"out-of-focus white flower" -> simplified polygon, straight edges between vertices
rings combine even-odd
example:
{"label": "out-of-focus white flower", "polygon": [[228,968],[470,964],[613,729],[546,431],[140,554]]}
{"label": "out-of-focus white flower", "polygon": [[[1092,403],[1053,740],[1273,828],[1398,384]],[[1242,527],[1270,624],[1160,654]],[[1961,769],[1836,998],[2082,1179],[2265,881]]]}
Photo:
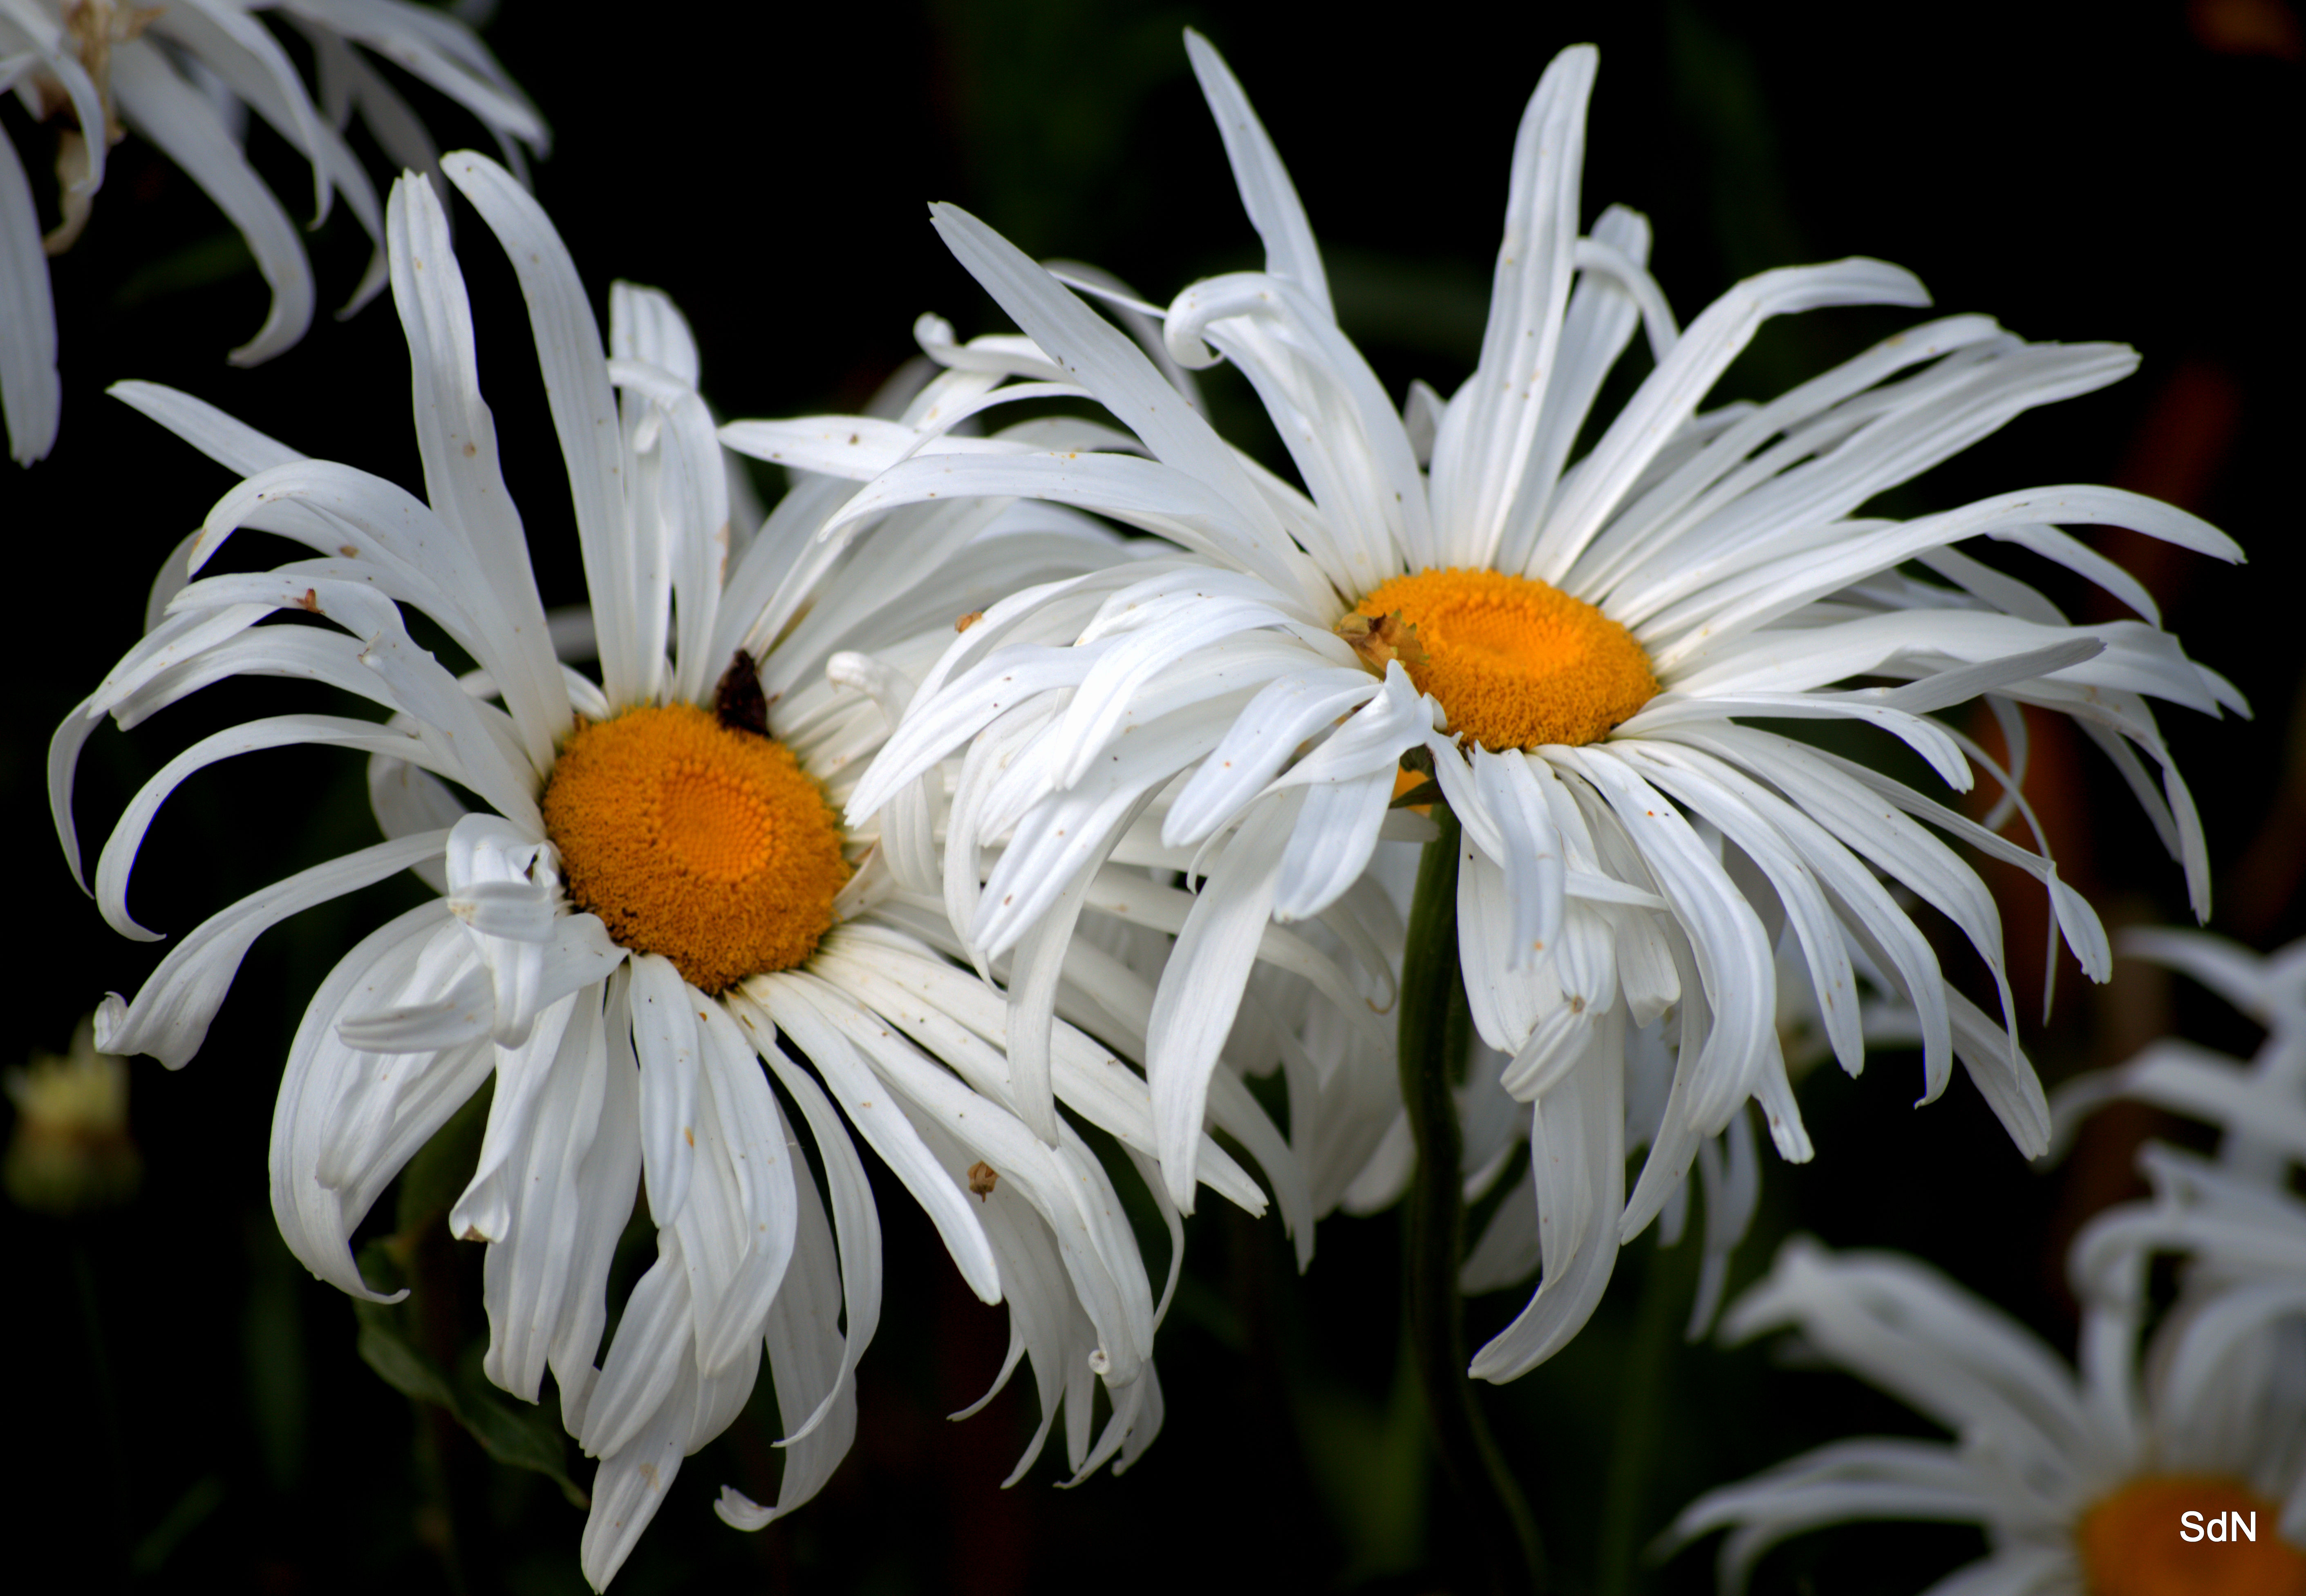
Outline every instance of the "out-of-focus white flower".
{"label": "out-of-focus white flower", "polygon": [[[1989,1537],[1989,1556],[1926,1586],[1932,1596],[2290,1596],[2306,1587],[2306,1290],[2259,1276],[2189,1291],[2140,1349],[2147,1253],[2135,1244],[2086,1230],[2073,1252],[2077,1287],[2086,1289],[2078,1369],[2068,1365],[2021,1327],[1933,1270],[1899,1254],[1830,1252],[1806,1239],[1788,1242],[1769,1277],[1730,1310],[1724,1333],[1736,1339],[1792,1327],[1808,1348],[1904,1401],[1954,1435],[1951,1442],[1874,1437],[1834,1442],[1691,1504],[1669,1533],[1677,1542],[1730,1529],[1720,1556],[1723,1590],[1740,1590],[1755,1560],[1780,1540],[1829,1523],[1855,1519],[1915,1519],[1977,1523]],[[2233,1533],[2227,1514],[2240,1515],[2249,1532]]]}
{"label": "out-of-focus white flower", "polygon": [[[340,194],[378,250],[343,313],[363,306],[386,282],[383,218],[376,191],[343,137],[354,115],[396,165],[436,171],[438,152],[415,112],[367,57],[381,56],[459,103],[487,126],[517,169],[523,144],[542,151],[547,132],[538,114],[469,29],[445,12],[402,0],[175,0],[146,6],[122,0],[0,0],[0,92],[12,88],[36,120],[66,119],[55,156],[63,217],[44,237],[20,151],[0,136],[0,407],[13,458],[28,465],[50,451],[60,422],[57,331],[45,259],[67,249],[88,222],[111,145],[131,132],[152,144],[192,177],[236,226],[271,291],[270,310],[255,337],[231,354],[235,364],[255,364],[296,343],[311,322],[316,290],[288,211],[255,175],[241,147],[251,110],[308,158],[313,174],[315,226]],[[257,16],[269,10],[312,49],[320,80],[317,105],[280,41]]]}
{"label": "out-of-focus white flower", "polygon": [[2052,1097],[2051,1108],[2061,1142],[2070,1137],[2080,1120],[2109,1100],[2131,1097],[2215,1127],[2220,1131],[2217,1161],[2230,1175],[2280,1189],[2293,1166],[2306,1165],[2306,941],[2263,956],[2226,939],[2199,932],[2158,928],[2124,933],[2119,949],[2126,956],[2151,961],[2193,977],[2267,1030],[2266,1037],[2251,1061],[2238,1060],[2178,1037],[2158,1038],[2122,1065],[2067,1080]]}

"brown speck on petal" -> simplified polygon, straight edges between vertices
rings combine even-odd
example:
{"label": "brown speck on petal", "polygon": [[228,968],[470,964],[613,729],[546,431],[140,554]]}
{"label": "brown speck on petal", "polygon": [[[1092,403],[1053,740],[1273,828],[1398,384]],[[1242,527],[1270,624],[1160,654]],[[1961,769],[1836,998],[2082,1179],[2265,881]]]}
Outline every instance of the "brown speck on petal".
{"label": "brown speck on petal", "polygon": [[955,633],[964,633],[983,618],[984,610],[977,610],[966,613],[957,618],[954,624]]}
{"label": "brown speck on petal", "polygon": [[321,612],[315,588],[308,588],[297,602],[299,607],[310,612],[317,614]]}
{"label": "brown speck on petal", "polygon": [[988,1199],[996,1188],[999,1177],[996,1172],[987,1164],[980,1160],[971,1165],[968,1172],[968,1189],[971,1193],[979,1197],[981,1202]]}

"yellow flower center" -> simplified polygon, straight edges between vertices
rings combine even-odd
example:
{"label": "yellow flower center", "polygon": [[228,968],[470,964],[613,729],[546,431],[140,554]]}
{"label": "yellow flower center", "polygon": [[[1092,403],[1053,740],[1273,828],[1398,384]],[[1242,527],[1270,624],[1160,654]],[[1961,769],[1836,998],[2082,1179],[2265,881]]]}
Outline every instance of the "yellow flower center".
{"label": "yellow flower center", "polygon": [[642,709],[580,728],[564,747],[542,801],[547,831],[560,854],[570,903],[600,917],[619,945],[670,959],[690,984],[712,994],[748,975],[793,968],[809,956],[832,923],[833,899],[849,875],[838,824],[820,789],[781,743],[722,724],[705,710],[684,704]]}
{"label": "yellow flower center", "polygon": [[2306,1596],[2306,1554],[2279,1537],[2280,1507],[2230,1478],[2174,1476],[2138,1480],[2094,1505],[2076,1530],[2090,1596]]}
{"label": "yellow flower center", "polygon": [[1399,658],[1414,686],[1440,701],[1454,729],[1491,750],[1592,743],[1633,714],[1661,689],[1645,654],[1626,628],[1592,606],[1539,581],[1486,569],[1424,570],[1388,580],[1364,598],[1337,628],[1380,670],[1386,658]]}

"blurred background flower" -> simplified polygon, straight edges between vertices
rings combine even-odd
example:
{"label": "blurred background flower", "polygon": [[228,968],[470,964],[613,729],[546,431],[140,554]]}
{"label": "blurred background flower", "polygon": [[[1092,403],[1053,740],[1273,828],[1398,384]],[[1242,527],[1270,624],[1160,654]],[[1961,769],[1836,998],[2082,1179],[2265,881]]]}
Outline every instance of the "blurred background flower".
{"label": "blurred background flower", "polygon": [[[0,132],[0,405],[13,457],[28,465],[49,453],[60,422],[57,341],[48,269],[40,257],[64,256],[87,228],[115,144],[133,133],[203,192],[237,231],[184,251],[182,235],[159,230],[149,208],[132,213],[135,253],[150,262],[153,288],[184,288],[254,266],[272,292],[260,328],[230,356],[236,365],[258,364],[295,343],[308,329],[316,284],[286,211],[250,161],[250,111],[309,162],[318,229],[340,195],[376,250],[340,315],[365,305],[385,282],[379,192],[345,138],[354,117],[391,168],[437,169],[438,149],[423,121],[360,47],[396,64],[485,124],[516,167],[525,166],[522,145],[544,149],[545,131],[534,110],[459,19],[407,0],[191,0],[149,7],[107,0],[17,0],[0,10],[0,90],[13,89],[22,111],[45,128]],[[269,9],[311,57],[312,90],[282,41],[250,13]],[[22,156],[33,150],[41,182],[28,183]]]}
{"label": "blurred background flower", "polygon": [[[534,183],[602,301],[611,276],[660,284],[690,313],[722,414],[775,415],[857,407],[910,355],[913,316],[935,308],[970,336],[1003,322],[930,231],[922,203],[945,198],[992,218],[1029,253],[1098,260],[1158,286],[1256,263],[1178,38],[1200,27],[1256,93],[1321,234],[1340,320],[1396,395],[1417,376],[1448,392],[1476,358],[1513,126],[1546,59],[1582,38],[1604,50],[1586,192],[1642,208],[1657,230],[1653,269],[1682,312],[1764,267],[1864,252],[1914,269],[1945,312],[1983,311],[2028,339],[2120,339],[2144,357],[2129,381],[2024,420],[1917,484],[1926,508],[2036,480],[2116,482],[2208,517],[2251,554],[2242,572],[2101,532],[2093,543],[2142,576],[2170,628],[2252,697],[2255,722],[2173,721],[2173,751],[2200,797],[2214,876],[2212,928],[2264,952],[2306,933],[2306,740],[2291,464],[2303,426],[2291,224],[2306,102],[2290,0],[2167,0],[2085,13],[1966,1],[1921,13],[1699,0],[1550,7],[1469,26],[1309,29],[1283,9],[1080,0],[934,0],[781,14],[736,9],[607,39],[533,0],[512,0],[481,35],[557,133]],[[90,1585],[346,1592],[439,1588],[444,1481],[487,1503],[487,1578],[524,1592],[582,1589],[567,1542],[577,1514],[549,1477],[498,1470],[463,1432],[430,1426],[360,1361],[351,1310],[286,1256],[264,1210],[266,1124],[299,1005],[363,927],[418,900],[413,882],[312,913],[257,944],[193,1080],[134,1065],[144,1188],[128,1207],[71,1224],[6,1208],[10,1354],[52,1375],[21,1391],[19,1426],[45,1449],[17,1513],[87,1551]],[[888,1302],[850,1457],[808,1513],[751,1537],[711,1519],[713,1484],[773,1491],[774,1413],[747,1413],[681,1479],[618,1590],[1022,1591],[1203,1584],[1412,1592],[1444,1583],[1456,1527],[1434,1485],[1402,1363],[1395,1220],[1331,1218],[1302,1281],[1277,1225],[1202,1213],[1162,1343],[1166,1435],[1136,1470],[1059,1494],[1054,1464],[1001,1491],[1035,1413],[1013,1387],[964,1429],[942,1422],[992,1383],[1008,1337],[892,1195]],[[100,394],[126,376],[181,386],[301,449],[417,481],[398,327],[372,313],[246,371],[219,366],[218,342],[262,321],[269,290],[249,263],[195,283],[151,270],[155,231],[231,250],[231,230],[183,172],[132,140],[56,285],[71,424],[46,465],[0,482],[32,627],[0,771],[36,941],[19,984],[24,1037],[58,1039],[106,989],[132,992],[160,954],[120,944],[51,851],[39,769],[47,734],[140,629],[149,574],[232,481]],[[1632,1248],[1591,1329],[1550,1365],[1483,1400],[1536,1503],[1560,1581],[1593,1592],[1710,1590],[1705,1558],[1648,1568],[1633,1556],[1698,1494],[1842,1434],[1926,1432],[1888,1397],[1772,1368],[1759,1348],[1682,1347],[1699,1250]],[[2029,1169],[1967,1085],[1916,1115],[1911,1059],[1882,1056],[1859,1081],[1818,1070],[1798,1088],[1821,1158],[1773,1174],[1730,1286],[1743,1290],[1786,1233],[1918,1255],[2058,1347],[2076,1325],[2060,1260],[2088,1215],[2133,1194],[2139,1139],[2190,1134],[2148,1105],[2108,1105],[2054,1171]],[[175,935],[279,873],[374,841],[358,773],[293,751],[264,755],[252,781],[190,782],[158,825],[139,915]],[[2028,791],[2063,869],[2113,925],[2185,923],[2182,890],[2138,809],[2049,719],[2031,725]],[[2257,1036],[2217,998],[2129,962],[2107,988],[2063,974],[2050,1024],[2024,1031],[2046,1081],[2120,1062],[2168,1031],[2247,1058]],[[474,250],[472,294],[512,492],[549,550],[564,496],[509,269]],[[1905,1592],[1983,1551],[1976,1529],[1929,1524],[1835,1527],[1773,1553],[1760,1588]],[[82,826],[105,826],[168,750],[278,703],[260,683],[182,707],[165,738],[98,738],[80,772]],[[1729,375],[1722,397],[1766,395],[1873,344],[1892,320],[1846,309],[1767,329]],[[2039,991],[2047,931],[2032,880],[1993,865],[2018,991]],[[357,283],[373,244],[342,208],[304,241],[319,282]],[[260,124],[248,160],[277,194],[311,180],[303,156]],[[1228,435],[1258,437],[1254,396],[1219,371],[1205,388]],[[1509,1321],[1526,1293],[1499,1292],[1468,1304],[1476,1343]],[[2115,617],[2053,573],[2043,585],[2080,622]],[[576,599],[580,573],[541,556],[546,604]],[[419,83],[409,103],[443,130],[464,115]],[[1939,943],[1950,973],[1983,980],[1957,943]],[[20,150],[31,124],[13,98],[0,118]]]}
{"label": "blurred background flower", "polygon": [[141,1176],[141,1161],[128,1128],[128,1061],[95,1050],[92,1020],[83,1018],[76,1028],[69,1052],[63,1056],[36,1054],[26,1068],[8,1070],[0,1081],[17,1113],[0,1171],[10,1199],[25,1209],[60,1216],[117,1206],[132,1198]]}

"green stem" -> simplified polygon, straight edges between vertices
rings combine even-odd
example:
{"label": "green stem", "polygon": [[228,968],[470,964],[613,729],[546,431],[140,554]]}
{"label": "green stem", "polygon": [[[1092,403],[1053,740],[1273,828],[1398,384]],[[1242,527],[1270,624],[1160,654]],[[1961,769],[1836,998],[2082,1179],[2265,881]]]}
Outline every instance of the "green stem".
{"label": "green stem", "polygon": [[84,1233],[75,1228],[70,1239],[70,1256],[83,1325],[83,1337],[90,1363],[106,1463],[111,1476],[107,1513],[114,1550],[125,1545],[126,1506],[132,1498],[132,1485],[116,1387],[110,1361],[93,1261]]}
{"label": "green stem", "polygon": [[[445,1535],[443,1559],[452,1596],[500,1589],[503,1572],[490,1502],[490,1460],[451,1408],[434,1403],[417,1404],[424,1439],[436,1468]],[[410,1251],[410,1308],[415,1312],[418,1344],[453,1380],[465,1336],[468,1267],[440,1212],[414,1229]]]}
{"label": "green stem", "polygon": [[1618,1421],[1605,1482],[1596,1588],[1598,1596],[1627,1596],[1632,1587],[1641,1515],[1645,1500],[1677,1322],[1686,1303],[1683,1257],[1701,1250],[1697,1238],[1688,1237],[1677,1249],[1650,1248],[1635,1328],[1618,1383]]}
{"label": "green stem", "polygon": [[1463,1066],[1470,1030],[1459,967],[1456,918],[1459,826],[1445,805],[1431,810],[1440,832],[1423,850],[1410,917],[1398,1019],[1399,1076],[1418,1157],[1407,1202],[1406,1291],[1412,1353],[1446,1485],[1482,1532],[1495,1590],[1535,1592],[1544,1587],[1544,1560],[1533,1517],[1479,1412],[1467,1367],[1458,1274],[1463,1248],[1462,1136],[1451,1088]]}

